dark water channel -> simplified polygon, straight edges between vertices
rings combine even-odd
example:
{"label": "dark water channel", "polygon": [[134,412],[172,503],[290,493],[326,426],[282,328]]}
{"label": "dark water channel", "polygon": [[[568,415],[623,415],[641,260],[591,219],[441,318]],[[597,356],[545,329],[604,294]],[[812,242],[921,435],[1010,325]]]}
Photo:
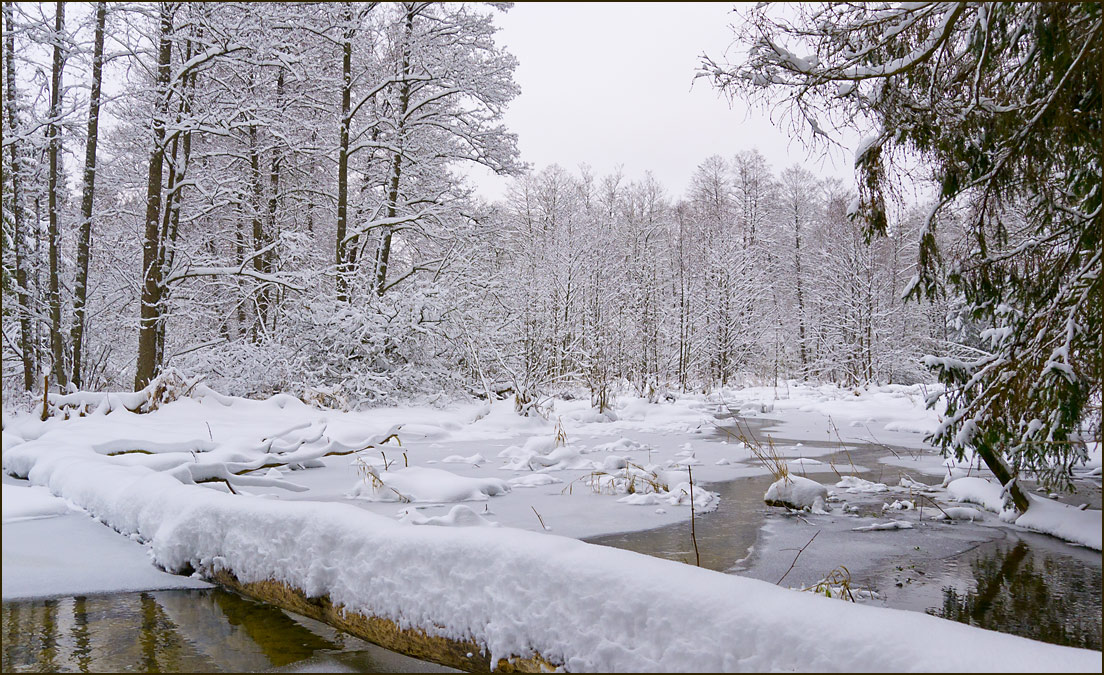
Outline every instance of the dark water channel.
{"label": "dark water channel", "polygon": [[385,650],[316,621],[219,589],[203,590],[177,590],[7,602],[2,604],[3,672],[457,672]]}

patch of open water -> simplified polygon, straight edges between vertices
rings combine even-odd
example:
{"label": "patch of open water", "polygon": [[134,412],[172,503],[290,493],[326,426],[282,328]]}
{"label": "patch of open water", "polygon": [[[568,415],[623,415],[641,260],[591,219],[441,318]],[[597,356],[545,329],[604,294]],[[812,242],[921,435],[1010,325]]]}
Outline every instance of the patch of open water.
{"label": "patch of open water", "polygon": [[2,670],[9,672],[458,672],[447,668],[394,653],[334,629],[322,623],[219,589],[129,593],[3,602],[0,620],[3,633]]}

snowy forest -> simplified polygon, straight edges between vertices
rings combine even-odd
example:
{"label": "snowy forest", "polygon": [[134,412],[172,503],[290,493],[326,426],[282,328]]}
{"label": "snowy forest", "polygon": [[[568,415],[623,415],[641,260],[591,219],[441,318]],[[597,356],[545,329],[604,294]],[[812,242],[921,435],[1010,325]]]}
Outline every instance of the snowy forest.
{"label": "snowy forest", "polygon": [[[723,54],[702,48],[684,83],[706,88],[731,109],[739,150],[698,156],[686,185],[666,185],[652,172],[530,161],[506,114],[521,95],[519,58],[503,43],[503,17],[522,11],[546,22],[565,7],[435,2],[3,2],[2,58],[3,669],[146,671],[414,669],[438,664],[469,671],[1050,670],[1100,672],[1102,316],[1102,80],[1104,13],[1099,3],[756,3],[725,14],[733,47]],[[806,158],[773,162],[738,120],[748,110],[766,113]],[[101,644],[142,644],[141,652],[87,656],[91,624]],[[69,613],[77,646],[54,651],[57,612]],[[827,172],[815,158],[844,153],[850,182]],[[142,616],[140,638],[128,633],[102,616]],[[421,661],[403,664],[364,655],[372,644]],[[479,172],[502,178],[502,197],[480,192]],[[220,647],[189,635],[231,634]]]}
{"label": "snowy forest", "polygon": [[[965,355],[978,342],[945,301],[904,304],[901,293],[914,275],[923,208],[904,204],[888,236],[869,243],[848,210],[858,195],[797,165],[776,169],[751,147],[734,157],[703,157],[687,194],[675,196],[649,176],[638,181],[555,166],[527,171],[500,117],[515,93],[512,57],[493,43],[492,8],[435,5],[389,6],[204,5],[114,6],[9,6],[5,9],[4,392],[53,390],[140,388],[165,367],[204,373],[217,389],[250,397],[285,392],[352,409],[399,397],[516,391],[527,401],[585,385],[597,401],[618,387],[649,394],[793,377],[840,384],[913,383],[929,377],[919,358],[928,353]],[[487,204],[461,178],[471,162],[518,177],[504,202]]]}

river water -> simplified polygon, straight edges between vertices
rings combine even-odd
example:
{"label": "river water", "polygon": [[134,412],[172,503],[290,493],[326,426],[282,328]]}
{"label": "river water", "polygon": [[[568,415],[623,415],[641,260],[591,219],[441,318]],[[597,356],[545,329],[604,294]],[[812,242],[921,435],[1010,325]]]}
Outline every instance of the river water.
{"label": "river water", "polygon": [[456,672],[386,650],[315,621],[220,589],[128,593],[2,603],[3,672]]}

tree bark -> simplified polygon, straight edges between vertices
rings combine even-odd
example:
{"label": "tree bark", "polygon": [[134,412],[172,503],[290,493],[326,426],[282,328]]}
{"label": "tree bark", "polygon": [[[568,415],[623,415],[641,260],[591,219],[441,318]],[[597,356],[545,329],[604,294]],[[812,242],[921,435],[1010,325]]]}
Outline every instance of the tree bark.
{"label": "tree bark", "polygon": [[[272,151],[269,176],[270,192],[268,203],[268,214],[269,237],[271,241],[276,241],[279,236],[279,229],[277,223],[278,200],[282,157],[278,148],[274,145]],[[284,83],[284,70],[280,66],[277,78],[276,87],[276,99],[277,109],[281,109],[283,103]],[[271,273],[275,270],[276,250],[271,250],[263,256],[265,273]],[[268,298],[270,308],[278,311],[282,293],[281,288],[277,287],[272,290]],[[276,322],[275,311],[272,311],[272,327]]]}
{"label": "tree bark", "polygon": [[15,262],[16,301],[20,327],[20,346],[25,390],[30,391],[34,389],[37,367],[37,350],[30,319],[30,299],[28,291],[28,281],[24,250],[25,246],[24,235],[23,187],[22,182],[23,168],[18,139],[19,122],[16,107],[17,100],[14,58],[14,7],[12,2],[4,2],[5,32],[5,77],[7,84],[5,93],[8,113],[9,131],[13,137],[9,145],[11,160],[13,216],[13,243]]}
{"label": "tree bark", "polygon": [[91,238],[97,156],[98,126],[100,106],[105,27],[107,7],[105,1],[97,2],[94,48],[85,155],[84,185],[82,198],[76,279],[74,293],[74,321],[71,333],[73,355],[72,382],[78,388],[82,386],[82,361],[85,330],[85,312],[88,291],[87,287],[91,250]]}
{"label": "tree bark", "polygon": [[59,389],[64,388],[68,380],[64,362],[64,348],[61,324],[60,273],[60,244],[58,190],[61,157],[59,117],[61,113],[62,85],[65,58],[61,42],[64,25],[64,2],[57,2],[55,8],[54,40],[51,76],[51,100],[47,130],[48,146],[48,235],[49,285],[48,298],[50,322],[50,338],[54,377]]}
{"label": "tree bark", "polygon": [[[399,110],[397,119],[396,142],[401,150],[406,115],[408,111],[410,92],[410,52],[409,47],[412,34],[415,9],[414,5],[407,5],[405,25],[405,41],[401,66],[401,81],[399,95]],[[394,227],[387,225],[381,229],[381,237],[376,260],[375,291],[381,297],[386,289],[386,278]],[[397,151],[393,154],[388,193],[387,218],[394,218],[397,214],[397,206],[402,166],[402,153]]]}
{"label": "tree bark", "polygon": [[346,3],[344,17],[346,24],[342,46],[342,69],[341,110],[338,167],[337,224],[335,256],[337,295],[339,301],[343,302],[348,300],[348,276],[346,246],[345,240],[348,224],[348,170],[352,76],[351,71],[353,28],[352,29],[353,13],[351,5]]}
{"label": "tree bark", "polygon": [[159,324],[162,320],[163,273],[160,256],[160,228],[162,197],[162,178],[165,148],[166,124],[170,93],[173,18],[171,9],[165,2],[160,5],[160,33],[157,68],[156,89],[159,100],[153,121],[153,134],[148,173],[143,251],[143,280],[141,300],[138,349],[134,390],[142,389],[154,378],[160,366],[157,345]]}
{"label": "tree bark", "polygon": [[[268,243],[265,236],[262,215],[263,187],[256,125],[251,123],[248,130],[249,138],[249,147],[250,169],[252,188],[252,226],[253,252],[252,265],[258,274],[266,273],[264,255],[259,253]],[[251,331],[254,341],[258,338],[267,322],[268,308],[268,292],[262,281],[261,287],[257,289],[255,297],[257,316]]]}

